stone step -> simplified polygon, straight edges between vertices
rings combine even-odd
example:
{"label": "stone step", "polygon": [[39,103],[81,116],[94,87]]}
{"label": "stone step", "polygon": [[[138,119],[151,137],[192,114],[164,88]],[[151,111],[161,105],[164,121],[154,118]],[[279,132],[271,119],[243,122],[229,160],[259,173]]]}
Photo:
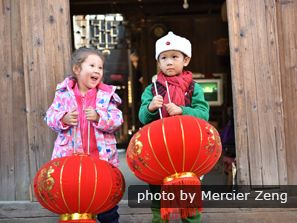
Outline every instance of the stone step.
{"label": "stone step", "polygon": [[[202,223],[243,223],[247,222],[251,223],[255,222],[260,223],[277,223],[281,222],[288,223],[295,223],[297,218],[297,208],[225,208],[205,208],[202,215]],[[20,201],[6,201],[4,202],[0,202],[0,223],[58,223],[58,216],[43,208],[38,202]],[[152,216],[149,208],[129,208],[127,200],[122,200],[119,204],[120,223],[150,223]],[[180,220],[172,220],[171,223],[176,223],[181,222]]]}

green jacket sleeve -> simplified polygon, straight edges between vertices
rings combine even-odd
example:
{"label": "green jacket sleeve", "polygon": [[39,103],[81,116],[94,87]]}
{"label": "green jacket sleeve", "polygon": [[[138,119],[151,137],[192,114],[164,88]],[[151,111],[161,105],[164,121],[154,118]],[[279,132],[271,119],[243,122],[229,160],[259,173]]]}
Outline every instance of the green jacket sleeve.
{"label": "green jacket sleeve", "polygon": [[151,91],[152,84],[151,84],[147,86],[144,91],[141,98],[141,105],[139,110],[139,114],[138,114],[140,122],[145,125],[151,122],[160,118],[159,115],[158,110],[157,110],[154,112],[153,113],[148,110],[148,107],[153,98],[153,95]]}
{"label": "green jacket sleeve", "polygon": [[204,99],[204,93],[201,87],[198,83],[194,83],[194,89],[191,101],[191,107],[186,107],[182,106],[182,111],[183,109],[182,115],[189,115],[194,116],[201,119],[208,121],[209,117],[209,106],[208,102]]}
{"label": "green jacket sleeve", "polygon": [[[208,121],[209,117],[209,105],[205,100],[203,91],[201,87],[198,83],[194,83],[194,89],[191,101],[191,107],[189,107],[181,106],[182,110],[182,115],[190,115]],[[150,85],[146,87],[142,95],[141,100],[141,106],[139,110],[139,119],[142,124],[147,124],[151,122],[160,118],[159,115],[158,110],[154,111],[153,113],[148,110],[148,107],[153,98],[153,95],[151,90],[152,86],[152,84],[150,84]]]}

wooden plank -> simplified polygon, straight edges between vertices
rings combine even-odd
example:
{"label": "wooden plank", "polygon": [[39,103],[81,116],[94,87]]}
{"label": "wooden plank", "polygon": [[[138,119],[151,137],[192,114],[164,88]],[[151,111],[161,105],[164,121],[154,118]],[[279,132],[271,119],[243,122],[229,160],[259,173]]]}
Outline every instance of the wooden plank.
{"label": "wooden plank", "polygon": [[[274,57],[275,61],[271,61],[270,57],[273,52],[269,52],[268,33],[267,27],[266,14],[272,14],[271,17],[275,16],[275,10],[272,8],[267,6],[264,1],[255,1],[250,3],[250,13],[254,12],[252,23],[254,24],[252,32],[253,48],[253,62],[255,70],[255,83],[254,87],[256,91],[256,102],[258,117],[258,123],[257,127],[260,140],[260,147],[256,148],[261,154],[261,177],[264,185],[279,185],[278,165],[277,158],[275,138],[275,129],[277,124],[273,118],[274,116],[274,110],[273,105],[276,97],[280,92],[275,91],[273,87],[279,83],[274,83],[273,77],[274,71],[270,64],[271,63],[278,64],[278,57]],[[254,158],[250,157],[250,162]]]}
{"label": "wooden plank", "polygon": [[247,115],[246,106],[245,99],[246,101],[245,91],[244,80],[242,72],[244,64],[243,63],[244,59],[246,58],[245,53],[246,47],[248,46],[247,42],[245,38],[241,38],[242,27],[241,23],[242,17],[242,13],[239,9],[239,5],[238,1],[228,0],[227,5],[229,31],[231,67],[233,87],[233,101],[235,132],[236,144],[237,162],[238,184],[249,185],[250,183],[250,168],[248,160],[249,156],[248,138],[247,129],[247,121],[246,117]]}
{"label": "wooden plank", "polygon": [[13,89],[13,83],[12,64],[11,60],[12,56],[12,48],[15,47],[11,45],[11,26],[13,23],[11,20],[12,13],[11,5],[12,7],[11,1],[5,0],[0,3],[1,7],[0,16],[0,20],[6,22],[1,22],[0,27],[1,36],[0,49],[1,54],[0,63],[0,87],[1,91],[0,98],[1,103],[0,106],[0,137],[1,135],[0,144],[0,172],[1,176],[0,181],[0,200],[15,200],[15,180],[14,176],[15,172],[14,159],[13,136],[13,91],[18,89]]}
{"label": "wooden plank", "polygon": [[11,1],[12,7],[11,6],[12,12],[11,36],[12,54],[12,65],[13,87],[13,110],[12,114],[13,118],[13,126],[11,134],[13,135],[13,139],[14,141],[13,146],[14,154],[15,178],[15,182],[17,182],[15,185],[15,200],[29,200],[29,189],[28,185],[30,184],[29,170],[28,153],[27,128],[26,114],[25,93],[24,79],[23,60],[22,48],[22,44],[20,32],[21,28],[20,23],[20,6],[18,0]]}
{"label": "wooden plank", "polygon": [[[33,54],[32,33],[30,27],[32,24],[31,19],[32,21],[32,15],[29,10],[32,9],[32,1],[28,1],[25,3],[21,1],[20,6],[21,26],[22,46],[23,54],[24,76],[25,91],[26,107],[27,132],[28,148],[27,157],[28,155],[28,161],[30,165],[30,169],[36,165],[34,159],[30,159],[30,153],[34,150],[34,146],[31,139],[32,137],[32,132],[30,126],[32,122],[31,113],[31,109],[32,111],[30,92],[31,94],[31,88],[29,80],[30,80],[30,73],[32,73],[34,62],[31,55]],[[31,179],[31,174],[29,170],[30,177]]]}
{"label": "wooden plank", "polygon": [[[251,185],[263,185],[262,172],[262,159],[259,129],[259,123],[258,96],[259,96],[258,91],[259,89],[256,88],[256,77],[257,71],[255,67],[255,62],[258,58],[254,58],[254,53],[253,53],[256,49],[254,45],[256,40],[253,39],[253,33],[255,30],[257,24],[256,19],[251,17],[256,12],[251,13],[251,8],[254,2],[248,1],[249,2],[240,3],[239,8],[239,16],[241,22],[242,22],[242,26],[240,30],[240,36],[244,43],[244,45],[241,45],[242,57],[237,59],[242,60],[243,66],[242,66],[239,74],[243,79],[245,95],[247,127],[249,154],[248,161],[250,165],[250,171]],[[256,8],[253,10],[257,10]]]}
{"label": "wooden plank", "polygon": [[[42,49],[40,49],[43,42],[40,32],[43,31],[41,24],[42,24],[41,5],[39,5],[37,1],[32,1],[21,2],[21,13],[22,22],[21,20],[22,41],[24,60],[25,91],[27,111],[27,121],[28,135],[30,171],[30,178],[33,178],[40,165],[40,153],[44,155],[44,149],[40,142],[44,136],[42,133],[42,117],[39,116],[40,113],[38,105],[42,100],[42,80],[40,77],[45,71],[44,66],[40,65],[44,62],[40,61],[38,56],[42,56]],[[37,9],[36,5],[41,7]]]}
{"label": "wooden plank", "polygon": [[[44,87],[46,98],[42,106],[43,115],[51,104],[54,97],[56,85],[64,79],[67,74],[68,76],[70,69],[71,55],[71,38],[70,15],[69,0],[56,0],[54,1],[45,1],[48,3],[44,5],[43,12],[44,18],[44,22],[43,26],[45,35],[44,38],[44,48],[47,53],[46,57],[51,59],[46,60],[46,67],[49,68],[48,73],[45,77],[46,81]],[[47,127],[45,130],[47,136],[49,136],[45,138],[45,145],[47,146],[50,158],[52,151],[56,134]]]}
{"label": "wooden plank", "polygon": [[69,7],[66,6],[68,1],[47,1],[47,3],[44,7],[44,29],[47,34],[44,39],[45,43],[44,47],[48,54],[47,67],[49,67],[49,74],[46,78],[47,88],[47,105],[51,104],[54,97],[54,93],[57,83],[61,82],[68,73],[69,75],[70,61],[71,44],[70,33],[70,18],[68,14]]}
{"label": "wooden plank", "polygon": [[29,159],[34,158],[36,161],[36,169],[31,169],[32,176],[34,176],[36,171],[47,161],[50,159],[51,153],[51,148],[48,148],[45,143],[47,135],[46,136],[47,130],[43,120],[44,114],[44,108],[46,104],[46,97],[47,93],[46,86],[46,77],[49,73],[48,72],[46,63],[47,57],[50,53],[50,52],[45,51],[45,47],[44,40],[46,34],[44,31],[44,20],[43,14],[45,13],[44,8],[44,1],[40,0],[33,0],[32,6],[33,4],[32,13],[33,17],[32,24],[32,30],[33,36],[32,43],[34,48],[32,57],[34,64],[33,71],[30,75],[31,91],[30,97],[32,98],[31,105],[33,109],[31,114],[32,122],[29,128],[32,128],[33,137],[31,141],[35,148],[34,155],[31,153],[29,154],[34,156]]}
{"label": "wooden plank", "polygon": [[59,4],[55,4],[56,9],[56,13],[59,23],[58,29],[60,36],[60,45],[58,45],[58,49],[62,52],[61,56],[61,60],[64,60],[63,66],[60,67],[62,68],[61,73],[57,74],[58,75],[57,79],[58,81],[63,80],[63,78],[71,72],[71,65],[70,61],[72,49],[72,45],[71,32],[72,32],[71,23],[72,18],[70,16],[70,1],[68,0],[58,0]]}
{"label": "wooden plank", "polygon": [[[44,40],[44,44],[43,46],[46,53],[46,58],[45,65],[47,68],[47,75],[43,77],[45,81],[43,86],[44,90],[44,103],[40,106],[43,114],[43,118],[54,97],[55,88],[57,83],[55,77],[63,75],[61,71],[63,69],[63,65],[64,61],[61,60],[62,54],[61,50],[58,50],[60,42],[59,37],[59,31],[57,27],[59,22],[58,21],[55,10],[57,1],[45,1],[43,5],[43,20]],[[44,125],[44,131],[46,136],[48,136],[44,138],[44,146],[46,147],[47,155],[47,159],[42,160],[42,163],[46,162],[50,159],[53,147],[56,134]]]}
{"label": "wooden plank", "polygon": [[[281,83],[280,60],[279,54],[278,35],[277,21],[278,17],[276,11],[276,4],[274,0],[266,0],[265,3],[265,14],[267,42],[267,49],[265,57],[268,59],[268,72],[266,73],[264,82],[269,84],[265,87],[267,90],[267,97],[269,101],[267,107],[269,107],[270,119],[266,119],[266,123],[271,123],[269,134],[266,139],[268,142],[266,146],[265,157],[265,165],[269,166],[274,165],[276,169],[272,168],[268,170],[271,172],[266,172],[266,167],[264,171],[264,176],[272,177],[276,178],[275,173],[270,171],[273,169],[278,172],[278,183],[281,185],[288,185],[287,176],[286,149],[285,146],[284,118],[283,107],[283,96],[281,90]],[[276,156],[271,159],[269,158],[269,154],[272,149],[273,156]],[[269,148],[269,139],[273,143],[271,148]],[[274,182],[268,179],[265,183],[269,184]],[[274,161],[272,160],[275,159],[275,164],[270,164]],[[272,126],[271,121],[274,121]]]}
{"label": "wooden plank", "polygon": [[297,127],[297,100],[296,102],[297,93],[297,32],[296,28],[297,24],[297,1],[287,1],[281,0],[277,2],[277,13],[278,21],[277,19],[278,35],[279,52],[281,76],[281,89],[283,97],[284,116],[285,140],[287,164],[288,176],[288,184],[297,184],[297,177],[296,173],[297,165],[296,159],[297,155],[297,139],[296,135]]}

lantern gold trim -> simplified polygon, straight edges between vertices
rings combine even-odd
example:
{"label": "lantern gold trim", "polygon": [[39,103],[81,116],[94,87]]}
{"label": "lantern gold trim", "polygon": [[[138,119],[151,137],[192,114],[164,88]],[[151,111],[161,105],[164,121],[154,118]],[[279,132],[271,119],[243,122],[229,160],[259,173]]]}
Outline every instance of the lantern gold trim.
{"label": "lantern gold trim", "polygon": [[182,137],[183,151],[183,160],[182,167],[182,171],[184,171],[185,167],[186,150],[185,145],[185,141],[184,130],[182,122],[180,118],[179,119],[181,129]]}
{"label": "lantern gold trim", "polygon": [[198,149],[198,153],[196,157],[196,159],[193,165],[190,170],[191,171],[193,171],[193,169],[195,166],[200,155],[201,147],[202,143],[202,139],[203,135],[202,137],[202,131],[200,123],[195,119],[195,121],[199,128],[200,136],[200,145]]}
{"label": "lantern gold trim", "polygon": [[195,173],[191,172],[181,172],[179,173],[175,173],[164,178],[163,183],[167,183],[175,179],[181,178],[192,177],[197,177]]}
{"label": "lantern gold trim", "polygon": [[[96,192],[96,187],[98,179],[97,178],[97,168],[95,164],[95,162],[93,163],[95,174],[94,189],[92,199],[86,211],[88,211],[93,204],[95,198]],[[94,160],[92,157],[90,158],[93,160]]]}
{"label": "lantern gold trim", "polygon": [[173,167],[174,171],[174,172],[178,173],[177,172],[171,157],[171,154],[170,154],[167,142],[165,130],[164,119],[162,119],[162,128],[163,138],[167,154],[172,167]]}
{"label": "lantern gold trim", "polygon": [[64,169],[66,163],[69,159],[69,157],[67,157],[67,160],[66,158],[61,168],[60,181],[60,189],[63,201],[68,211],[70,212],[70,210],[67,203],[65,199],[63,187],[63,183],[62,181],[63,177]]}
{"label": "lantern gold trim", "polygon": [[157,161],[159,165],[165,172],[169,174],[170,173],[161,163],[157,157],[155,153],[154,149],[152,145],[150,134],[150,131],[151,127],[149,127],[148,130],[148,141],[151,149],[156,161]]}
{"label": "lantern gold trim", "polygon": [[60,215],[60,219],[61,221],[74,220],[85,220],[96,219],[96,215],[94,215],[90,213],[73,213],[71,214],[64,214]]}
{"label": "lantern gold trim", "polygon": [[81,198],[81,185],[82,169],[82,157],[81,155],[79,162],[79,172],[78,187],[78,212],[80,212],[81,206],[80,208]]}

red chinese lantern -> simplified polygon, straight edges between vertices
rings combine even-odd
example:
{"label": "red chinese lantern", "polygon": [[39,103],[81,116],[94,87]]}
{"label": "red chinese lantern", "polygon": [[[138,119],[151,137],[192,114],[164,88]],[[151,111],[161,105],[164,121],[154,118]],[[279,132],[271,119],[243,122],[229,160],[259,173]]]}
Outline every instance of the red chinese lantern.
{"label": "red chinese lantern", "polygon": [[[215,128],[206,121],[190,116],[173,116],[166,118],[160,119],[145,126],[136,133],[134,135],[130,141],[126,155],[128,165],[138,178],[150,184],[163,185],[200,185],[199,177],[210,171],[214,166],[220,157],[222,148],[219,134]],[[184,209],[183,217],[191,216],[191,211],[195,214],[195,210]],[[168,213],[163,212],[162,217],[167,219]]]}
{"label": "red chinese lantern", "polygon": [[41,205],[51,211],[60,215],[60,223],[64,222],[95,223],[96,215],[112,208],[120,201],[124,193],[125,185],[124,178],[119,169],[113,166],[106,161],[95,158],[88,155],[81,154],[55,159],[50,161],[41,167],[34,179],[34,191],[37,198]]}

